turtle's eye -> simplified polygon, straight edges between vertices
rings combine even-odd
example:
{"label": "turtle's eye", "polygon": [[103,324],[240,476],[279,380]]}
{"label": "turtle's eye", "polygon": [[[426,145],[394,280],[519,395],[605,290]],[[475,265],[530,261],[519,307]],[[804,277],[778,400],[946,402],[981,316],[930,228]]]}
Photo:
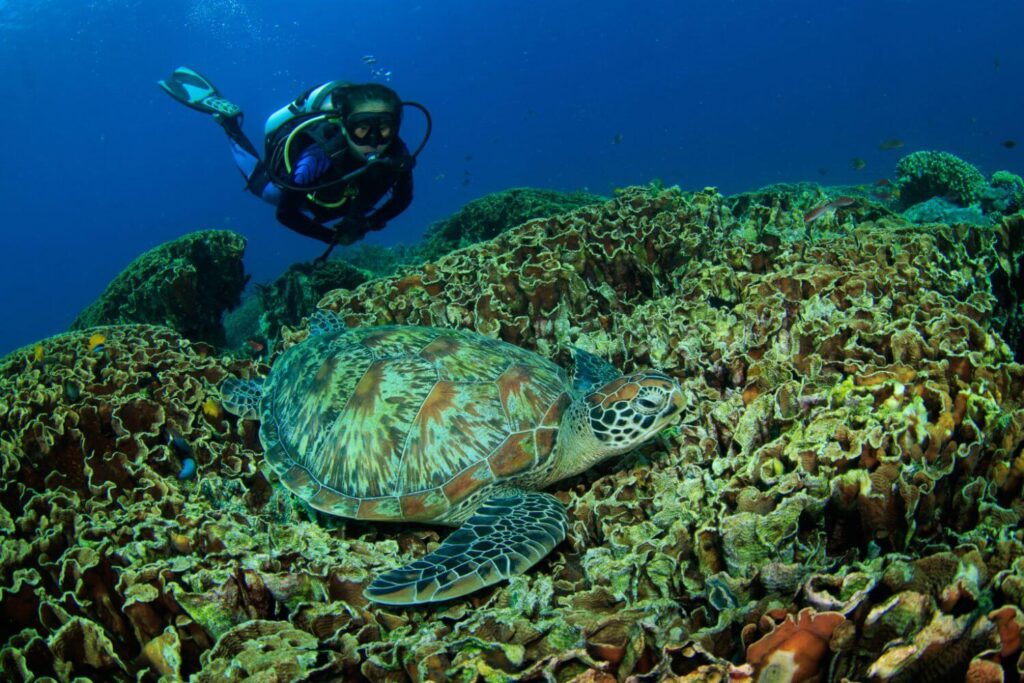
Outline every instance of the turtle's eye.
{"label": "turtle's eye", "polygon": [[639,413],[645,415],[655,415],[661,413],[665,407],[668,397],[664,392],[647,389],[641,391],[633,403],[635,410]]}

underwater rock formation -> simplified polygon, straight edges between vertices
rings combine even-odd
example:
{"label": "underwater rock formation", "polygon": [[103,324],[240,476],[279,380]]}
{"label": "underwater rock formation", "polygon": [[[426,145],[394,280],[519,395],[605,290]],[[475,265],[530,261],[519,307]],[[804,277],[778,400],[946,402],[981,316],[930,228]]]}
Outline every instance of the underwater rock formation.
{"label": "underwater rock formation", "polygon": [[167,325],[189,339],[222,345],[225,337],[221,322],[222,314],[238,305],[247,279],[242,262],[245,249],[245,238],[229,231],[210,230],[191,233],[150,250],[136,259],[110,283],[100,298],[81,312],[72,325],[75,330],[101,325],[135,323]]}
{"label": "underwater rock formation", "polygon": [[[328,293],[320,303],[354,325],[409,323],[469,328],[565,360],[572,345],[602,355],[626,371],[654,365],[680,379],[694,410],[658,443],[553,487],[570,509],[570,538],[526,575],[453,603],[406,610],[368,604],[361,592],[375,574],[433,550],[445,531],[417,525],[376,525],[315,516],[282,491],[261,461],[255,424],[222,413],[213,387],[226,376],[263,376],[266,366],[212,357],[208,348],[156,327],[106,327],[103,353],[90,352],[87,332],[58,337],[0,360],[0,562],[0,675],[5,678],[89,676],[101,680],[242,680],[247,676],[313,680],[686,680],[932,680],[1020,674],[1024,620],[1024,404],[1024,373],[1005,338],[1021,305],[999,289],[1019,285],[1024,216],[1012,216],[993,227],[913,225],[866,204],[845,206],[805,226],[802,213],[825,197],[785,199],[774,193],[729,200],[716,193],[631,187],[604,203],[533,221],[399,275]],[[198,464],[194,479],[178,479],[187,456]]]}

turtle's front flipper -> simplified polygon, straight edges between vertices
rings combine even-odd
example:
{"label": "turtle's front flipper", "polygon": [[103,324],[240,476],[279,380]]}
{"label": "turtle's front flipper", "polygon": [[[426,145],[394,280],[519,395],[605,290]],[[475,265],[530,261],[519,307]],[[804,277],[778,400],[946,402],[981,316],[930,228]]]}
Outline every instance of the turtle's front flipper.
{"label": "turtle's front flipper", "polygon": [[235,378],[227,378],[220,387],[223,407],[229,412],[243,419],[259,419],[259,404],[262,397],[262,388],[263,380],[243,380]]}
{"label": "turtle's front flipper", "polygon": [[509,497],[493,498],[482,503],[462,527],[453,532],[437,550],[406,566],[386,572],[375,579],[364,593],[367,598],[379,603],[398,605],[424,603],[457,598],[525,571],[545,556],[566,537],[567,515],[564,506],[551,495],[535,492],[524,492]]}

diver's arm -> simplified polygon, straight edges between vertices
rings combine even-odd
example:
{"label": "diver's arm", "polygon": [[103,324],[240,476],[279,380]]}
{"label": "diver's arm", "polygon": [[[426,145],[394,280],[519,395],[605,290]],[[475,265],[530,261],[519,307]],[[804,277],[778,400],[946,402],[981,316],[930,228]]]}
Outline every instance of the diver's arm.
{"label": "diver's arm", "polygon": [[284,226],[302,235],[316,239],[329,244],[335,240],[335,231],[326,227],[302,212],[301,207],[303,199],[300,193],[285,191],[282,195],[277,207],[276,218]]}
{"label": "diver's arm", "polygon": [[388,221],[402,213],[411,203],[413,196],[413,179],[411,170],[404,173],[394,184],[391,191],[391,195],[385,203],[366,217],[371,229],[376,230],[382,229]]}

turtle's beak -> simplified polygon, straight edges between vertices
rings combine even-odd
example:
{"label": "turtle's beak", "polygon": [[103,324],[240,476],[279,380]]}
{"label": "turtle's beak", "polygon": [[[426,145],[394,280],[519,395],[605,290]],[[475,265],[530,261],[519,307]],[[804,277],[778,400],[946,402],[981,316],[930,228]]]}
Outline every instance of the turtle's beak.
{"label": "turtle's beak", "polygon": [[677,383],[676,385],[672,390],[670,400],[670,405],[667,413],[679,414],[686,408],[688,403],[680,387]]}

